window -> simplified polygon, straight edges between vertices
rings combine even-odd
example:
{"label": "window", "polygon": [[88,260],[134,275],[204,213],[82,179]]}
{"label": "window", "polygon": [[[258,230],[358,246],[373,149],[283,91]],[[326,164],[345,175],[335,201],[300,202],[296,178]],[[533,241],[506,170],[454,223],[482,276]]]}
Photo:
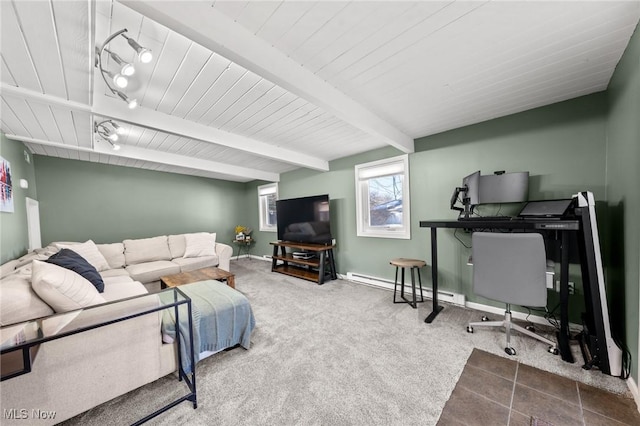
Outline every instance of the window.
{"label": "window", "polygon": [[410,238],[409,168],[408,163],[408,155],[400,156],[359,165],[355,165],[357,224],[357,236],[406,239]]}
{"label": "window", "polygon": [[260,231],[267,231],[276,232],[277,230],[276,202],[278,198],[277,190],[278,188],[277,183],[262,185],[258,187]]}

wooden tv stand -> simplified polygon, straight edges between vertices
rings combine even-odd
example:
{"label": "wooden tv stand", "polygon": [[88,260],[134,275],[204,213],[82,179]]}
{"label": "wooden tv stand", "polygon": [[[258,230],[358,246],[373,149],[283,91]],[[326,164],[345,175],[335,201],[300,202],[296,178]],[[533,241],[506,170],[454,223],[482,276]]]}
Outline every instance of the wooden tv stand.
{"label": "wooden tv stand", "polygon": [[[331,280],[337,279],[337,275],[333,251],[334,245],[327,245],[307,243],[302,243],[282,241],[270,242],[273,246],[272,265],[272,272],[277,272],[311,281],[317,282],[319,285],[324,283],[326,279]],[[309,259],[294,258],[293,251],[300,251],[313,252],[315,256]],[[292,251],[287,252],[286,248],[297,249]]]}

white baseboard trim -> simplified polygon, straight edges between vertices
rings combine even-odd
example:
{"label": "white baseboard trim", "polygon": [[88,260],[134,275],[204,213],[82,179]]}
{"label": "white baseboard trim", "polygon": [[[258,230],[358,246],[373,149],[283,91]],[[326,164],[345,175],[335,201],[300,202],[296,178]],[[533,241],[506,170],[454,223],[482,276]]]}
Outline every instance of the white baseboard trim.
{"label": "white baseboard trim", "polygon": [[247,258],[265,261],[270,262],[272,260],[270,255],[261,255],[263,256],[256,255],[244,254],[239,256],[232,256],[230,260],[233,261]]}
{"label": "white baseboard trim", "polygon": [[[491,306],[479,303],[466,301],[466,295],[444,290],[439,290],[438,293],[439,300],[460,306],[476,310],[504,316],[505,308]],[[339,278],[348,280],[356,283],[368,285],[393,291],[394,285],[394,281],[359,273],[349,272],[345,275],[339,274]],[[537,324],[549,326],[549,321],[542,316],[513,311],[512,316],[514,319],[525,320]],[[423,286],[425,296],[431,298],[433,293],[431,288]],[[570,329],[582,329],[582,325],[571,323],[569,325]]]}
{"label": "white baseboard trim", "polygon": [[628,377],[630,378],[626,379],[627,385],[629,389],[633,396],[634,400],[636,404],[636,408],[640,413],[640,393],[637,385],[632,377]]}
{"label": "white baseboard trim", "polygon": [[[361,284],[363,284],[386,289],[393,291],[394,287],[394,281],[359,273],[351,272],[347,272],[346,276],[338,273],[339,278],[344,279]],[[447,291],[438,291],[438,298],[443,301],[460,306],[465,306],[465,295]],[[425,297],[432,297],[433,295],[432,289],[423,285],[423,293]],[[405,290],[407,285],[407,279],[405,276]],[[410,277],[409,279],[409,287],[410,285]]]}

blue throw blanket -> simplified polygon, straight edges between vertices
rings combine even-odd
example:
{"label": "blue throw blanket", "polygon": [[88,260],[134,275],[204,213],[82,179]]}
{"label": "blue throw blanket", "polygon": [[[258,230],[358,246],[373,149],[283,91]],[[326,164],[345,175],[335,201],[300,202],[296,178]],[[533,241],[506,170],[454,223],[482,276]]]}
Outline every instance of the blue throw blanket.
{"label": "blue throw blanket", "polygon": [[[198,363],[200,352],[207,351],[215,352],[239,344],[247,350],[250,346],[250,337],[255,325],[255,319],[249,301],[243,294],[221,282],[213,280],[208,280],[180,286],[180,290],[192,299],[193,336],[194,340],[194,360]],[[187,304],[179,306],[180,337],[182,365],[186,374],[191,373],[188,333],[188,317]],[[170,308],[163,311],[162,332],[175,339],[175,308]],[[159,296],[164,303],[170,303],[174,301],[173,292],[162,292]]]}

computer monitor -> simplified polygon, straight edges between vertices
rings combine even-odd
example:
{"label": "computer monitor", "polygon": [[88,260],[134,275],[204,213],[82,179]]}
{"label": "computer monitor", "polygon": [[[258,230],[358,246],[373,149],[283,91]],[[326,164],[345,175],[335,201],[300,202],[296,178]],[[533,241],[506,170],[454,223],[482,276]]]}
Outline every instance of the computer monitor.
{"label": "computer monitor", "polygon": [[479,198],[481,172],[477,171],[463,178],[462,186],[466,188],[466,192],[463,196],[463,204],[465,205],[474,206],[480,203]]}
{"label": "computer monitor", "polygon": [[[480,171],[477,171],[463,178],[461,187],[456,187],[452,195],[450,202],[450,209],[464,212],[464,216],[468,217],[474,206],[478,204],[479,190]],[[460,195],[462,195],[462,200],[464,208],[456,207],[455,205]]]}
{"label": "computer monitor", "polygon": [[479,188],[477,204],[506,203],[524,202],[528,200],[529,172],[517,172],[511,173],[497,172],[496,174],[490,175],[480,176],[479,183]]}

